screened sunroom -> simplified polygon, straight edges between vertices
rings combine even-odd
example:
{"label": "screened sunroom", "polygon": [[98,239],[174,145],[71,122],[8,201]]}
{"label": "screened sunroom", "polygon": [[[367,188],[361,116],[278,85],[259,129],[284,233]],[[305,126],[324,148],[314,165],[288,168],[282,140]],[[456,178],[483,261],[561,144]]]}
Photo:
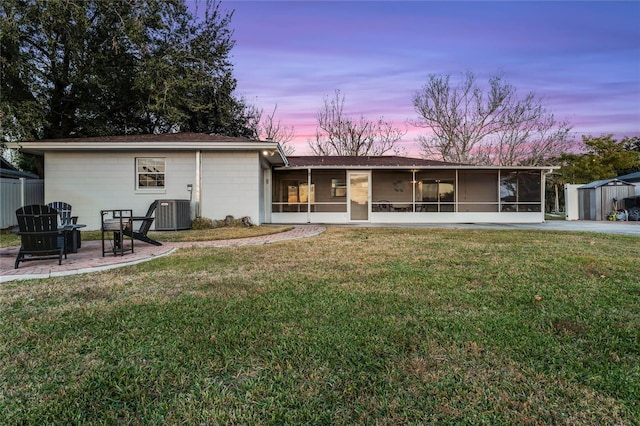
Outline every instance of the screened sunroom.
{"label": "screened sunroom", "polygon": [[546,168],[534,167],[477,167],[402,157],[289,157],[289,166],[273,169],[272,201],[272,223],[347,223],[360,222],[383,223],[431,223],[497,222],[532,223],[544,221],[544,181]]}

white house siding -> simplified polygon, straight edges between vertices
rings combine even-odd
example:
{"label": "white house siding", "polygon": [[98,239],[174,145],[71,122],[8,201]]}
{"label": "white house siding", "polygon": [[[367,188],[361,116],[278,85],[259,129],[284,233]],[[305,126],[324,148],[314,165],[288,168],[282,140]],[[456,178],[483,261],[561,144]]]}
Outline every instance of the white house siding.
{"label": "white house siding", "polygon": [[[135,215],[144,215],[152,202],[156,199],[190,199],[190,193],[187,189],[188,184],[195,185],[195,154],[191,152],[108,152],[48,152],[45,158],[45,203],[56,201],[63,201],[72,205],[72,214],[79,217],[78,222],[87,225],[86,230],[100,229],[100,211],[110,209],[132,209]],[[136,191],[135,157],[153,157],[166,159],[165,188],[161,190]]]}
{"label": "white house siding", "polygon": [[224,219],[228,214],[238,218],[249,216],[254,223],[258,223],[260,219],[260,187],[263,177],[258,152],[204,152],[202,156],[202,183],[201,216],[212,219]]}
{"label": "white house siding", "polygon": [[288,212],[286,213],[271,213],[271,223],[278,224],[298,224],[311,223],[334,224],[342,224],[349,223],[349,215],[345,212],[333,212],[313,213],[315,212],[307,213],[308,212],[294,213]]}

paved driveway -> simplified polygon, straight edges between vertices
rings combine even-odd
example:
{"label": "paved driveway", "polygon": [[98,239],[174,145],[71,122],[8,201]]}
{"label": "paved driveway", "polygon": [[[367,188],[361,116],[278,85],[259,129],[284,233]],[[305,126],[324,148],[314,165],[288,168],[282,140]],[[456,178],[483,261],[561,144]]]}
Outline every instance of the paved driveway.
{"label": "paved driveway", "polygon": [[509,226],[518,229],[534,229],[541,230],[589,232],[595,232],[628,235],[640,236],[640,222],[585,221],[569,221],[553,220],[540,224],[518,224]]}

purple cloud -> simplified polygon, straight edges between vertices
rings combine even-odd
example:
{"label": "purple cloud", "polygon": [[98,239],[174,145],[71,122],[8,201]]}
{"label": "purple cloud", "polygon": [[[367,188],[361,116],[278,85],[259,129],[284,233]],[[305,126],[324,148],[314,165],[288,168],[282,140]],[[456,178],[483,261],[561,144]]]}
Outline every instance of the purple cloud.
{"label": "purple cloud", "polygon": [[[453,78],[468,70],[473,71],[480,83],[499,72],[523,94],[534,91],[558,119],[569,119],[576,135],[610,133],[620,136],[640,134],[640,2],[439,2],[367,1],[336,2],[292,1],[225,1],[222,6],[235,12],[231,23],[237,43],[232,53],[239,94],[268,111],[278,104],[278,119],[296,129],[296,154],[308,153],[306,140],[315,135],[316,115],[325,98],[338,89],[346,96],[345,109],[350,113],[375,118],[382,116],[401,125],[416,117],[411,98],[426,82],[429,74],[451,74]],[[403,145],[416,154],[415,138],[427,130],[409,126]]]}

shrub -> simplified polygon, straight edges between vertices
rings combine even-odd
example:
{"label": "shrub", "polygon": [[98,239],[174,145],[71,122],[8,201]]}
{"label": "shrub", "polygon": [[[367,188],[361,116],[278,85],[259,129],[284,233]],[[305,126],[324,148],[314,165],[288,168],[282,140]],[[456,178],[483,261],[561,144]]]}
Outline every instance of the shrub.
{"label": "shrub", "polygon": [[191,224],[191,229],[199,230],[200,229],[211,229],[215,227],[214,221],[208,218],[203,217],[199,217],[199,218],[194,219]]}

